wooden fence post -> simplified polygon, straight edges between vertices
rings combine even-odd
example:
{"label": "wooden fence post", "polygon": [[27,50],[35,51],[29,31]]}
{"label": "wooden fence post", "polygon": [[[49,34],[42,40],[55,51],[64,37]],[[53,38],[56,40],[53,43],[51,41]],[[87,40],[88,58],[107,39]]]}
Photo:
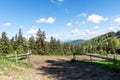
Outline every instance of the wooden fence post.
{"label": "wooden fence post", "polygon": [[31,55],[30,51],[28,51],[27,56],[27,62],[30,63],[30,53]]}
{"label": "wooden fence post", "polygon": [[90,61],[92,64],[92,55],[90,53]]}
{"label": "wooden fence post", "polygon": [[74,51],[73,55],[73,59],[76,60],[76,53]]}
{"label": "wooden fence post", "polygon": [[113,66],[112,64],[114,70],[116,67],[117,61],[116,54],[114,54],[113,61]]}
{"label": "wooden fence post", "polygon": [[17,63],[17,58],[18,60],[17,56],[17,52],[15,50],[15,58]]}

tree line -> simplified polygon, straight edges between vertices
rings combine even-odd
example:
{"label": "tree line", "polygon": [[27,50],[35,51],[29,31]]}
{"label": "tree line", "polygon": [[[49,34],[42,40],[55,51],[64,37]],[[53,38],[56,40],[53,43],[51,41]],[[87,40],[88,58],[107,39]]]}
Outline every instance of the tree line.
{"label": "tree line", "polygon": [[47,55],[69,55],[74,51],[74,47],[71,45],[63,43],[60,42],[62,41],[55,39],[55,38],[51,36],[51,38],[49,42],[45,41],[46,37],[46,36],[45,32],[40,30],[40,29],[37,31],[36,36],[32,36],[28,39],[27,39],[24,37],[21,29],[19,29],[18,33],[10,39],[7,37],[7,33],[6,32],[2,32],[0,39],[0,55],[4,55],[4,56],[8,54],[14,53],[15,50],[18,54],[27,53],[28,50],[31,50],[32,54]]}
{"label": "tree line", "polygon": [[10,39],[7,37],[7,33],[6,32],[2,32],[0,39],[0,55],[4,55],[4,56],[8,54],[14,53],[15,50],[18,54],[27,53],[28,50],[31,50],[32,54],[47,55],[70,55],[74,52],[87,53],[92,53],[105,54],[103,55],[108,54],[112,54],[119,53],[120,55],[120,31],[116,32],[117,33],[113,32],[110,32],[106,34],[96,37],[92,39],[88,40],[81,44],[76,45],[72,45],[67,43],[63,43],[59,40],[58,40],[51,36],[50,41],[45,41],[46,37],[46,36],[45,32],[40,30],[40,29],[38,30],[35,36],[32,36],[28,39],[27,39],[24,37],[21,29],[19,29],[18,33]]}

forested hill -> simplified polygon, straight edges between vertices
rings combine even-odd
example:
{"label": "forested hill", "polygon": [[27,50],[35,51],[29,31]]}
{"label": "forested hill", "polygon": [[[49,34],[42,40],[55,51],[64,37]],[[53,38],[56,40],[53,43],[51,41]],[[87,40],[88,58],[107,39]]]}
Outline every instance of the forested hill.
{"label": "forested hill", "polygon": [[87,52],[98,53],[102,54],[111,53],[111,54],[115,53],[119,53],[120,47],[120,31],[116,32],[117,33],[113,32],[110,32],[100,36],[94,38],[87,41],[82,44],[83,48],[84,46],[84,51]]}
{"label": "forested hill", "polygon": [[67,42],[65,43],[67,43],[74,46],[79,45],[85,42],[85,40],[81,39],[77,39],[79,40],[74,40]]}

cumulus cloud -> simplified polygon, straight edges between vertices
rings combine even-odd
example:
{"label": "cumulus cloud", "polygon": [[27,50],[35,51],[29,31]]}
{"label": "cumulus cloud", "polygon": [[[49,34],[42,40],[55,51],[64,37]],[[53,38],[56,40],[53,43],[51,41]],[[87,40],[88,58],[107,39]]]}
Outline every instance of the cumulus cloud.
{"label": "cumulus cloud", "polygon": [[89,15],[87,19],[87,21],[98,24],[99,23],[102,21],[107,21],[109,19],[107,18],[103,18],[105,17],[95,14],[91,14],[93,15]]}
{"label": "cumulus cloud", "polygon": [[11,26],[12,24],[8,22],[7,22],[3,24],[2,25],[2,26],[7,27]]}
{"label": "cumulus cloud", "polygon": [[65,25],[68,26],[72,26],[72,22],[69,22]]}
{"label": "cumulus cloud", "polygon": [[73,39],[76,38],[74,39],[86,38],[86,39],[100,35],[101,33],[97,31],[91,31],[88,29],[84,31],[79,30],[79,29],[76,28],[70,32],[72,33],[71,37],[72,35]]}
{"label": "cumulus cloud", "polygon": [[119,31],[120,29],[120,27],[118,26],[116,27],[109,27],[108,31],[109,30],[115,32]]}
{"label": "cumulus cloud", "polygon": [[116,18],[115,17],[114,22],[120,25],[120,17]]}
{"label": "cumulus cloud", "polygon": [[76,36],[80,35],[78,36],[85,36],[86,35],[85,32],[80,31],[79,29],[75,28],[75,29],[71,31],[72,35]]}
{"label": "cumulus cloud", "polygon": [[33,26],[31,29],[30,27],[30,29],[27,33],[31,35],[35,35],[37,33],[38,29],[38,28]]}
{"label": "cumulus cloud", "polygon": [[55,22],[55,18],[51,17],[47,18],[41,18],[35,21],[38,23],[51,23],[51,24]]}

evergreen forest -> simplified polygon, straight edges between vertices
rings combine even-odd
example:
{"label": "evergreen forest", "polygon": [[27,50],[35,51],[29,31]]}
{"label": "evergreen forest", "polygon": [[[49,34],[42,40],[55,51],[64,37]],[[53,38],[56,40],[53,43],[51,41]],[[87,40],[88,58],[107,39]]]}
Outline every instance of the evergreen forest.
{"label": "evergreen forest", "polygon": [[64,43],[59,40],[58,40],[51,36],[50,42],[46,41],[45,42],[46,36],[45,32],[40,30],[40,29],[38,30],[35,36],[32,36],[28,39],[27,39],[24,37],[21,29],[19,29],[18,33],[10,39],[7,37],[7,33],[6,32],[2,32],[0,39],[0,56],[5,56],[9,54],[14,53],[15,50],[18,54],[22,54],[27,53],[28,49],[29,50],[33,53],[31,54],[44,55],[70,55],[74,52],[87,53],[92,53],[103,54],[101,55],[120,53],[120,31],[116,32],[117,33],[113,32],[110,32],[96,37],[92,39],[81,42],[80,40],[80,45],[77,39],[76,42],[77,40],[77,44],[72,45],[72,43],[68,44],[70,43]]}

